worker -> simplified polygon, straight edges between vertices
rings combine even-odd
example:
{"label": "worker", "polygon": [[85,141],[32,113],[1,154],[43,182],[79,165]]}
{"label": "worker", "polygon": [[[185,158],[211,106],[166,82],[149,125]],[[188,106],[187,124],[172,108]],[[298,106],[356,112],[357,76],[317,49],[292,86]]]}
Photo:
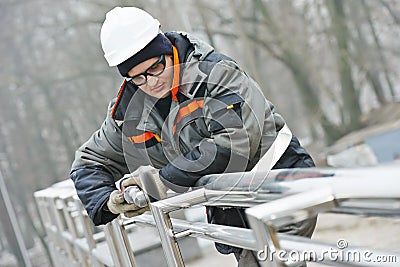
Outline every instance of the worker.
{"label": "worker", "polygon": [[[281,115],[274,111],[274,107],[265,97],[256,82],[231,58],[215,51],[209,44],[186,32],[162,32],[159,21],[143,10],[135,7],[116,7],[108,12],[101,29],[100,39],[105,58],[111,67],[116,67],[123,79],[117,97],[111,100],[105,120],[99,129],[78,150],[70,172],[78,194],[90,217],[96,225],[108,223],[122,213],[129,217],[140,215],[149,208],[127,203],[114,183],[127,173],[134,173],[123,181],[123,186],[137,185],[141,188],[140,171],[144,166],[153,170],[154,182],[157,186],[157,195],[147,191],[155,200],[166,197],[166,191],[170,189],[177,192],[184,192],[194,185],[199,178],[208,174],[251,171],[265,155],[275,156],[276,160],[267,159],[262,168],[314,167],[313,160],[289,129]],[[208,207],[208,218],[211,223],[243,227],[247,226],[243,209],[225,209]],[[235,253],[240,266],[259,266],[253,252],[217,243],[217,250],[224,254]],[[311,235],[315,225],[315,219],[304,222],[300,235]]]}

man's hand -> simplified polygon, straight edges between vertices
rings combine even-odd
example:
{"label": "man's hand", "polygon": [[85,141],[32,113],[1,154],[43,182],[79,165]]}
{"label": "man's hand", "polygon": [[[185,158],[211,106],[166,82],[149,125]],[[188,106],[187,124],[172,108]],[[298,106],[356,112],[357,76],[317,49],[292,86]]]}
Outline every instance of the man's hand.
{"label": "man's hand", "polygon": [[130,204],[125,201],[122,191],[130,186],[137,186],[147,194],[152,197],[159,200],[166,198],[166,193],[168,189],[161,180],[159,176],[159,170],[156,169],[150,166],[141,166],[134,172],[130,174],[124,176],[121,180],[116,183],[117,187],[121,188],[121,191],[115,190],[110,194],[110,198],[107,202],[107,208],[114,214],[118,214],[123,213],[127,217],[132,217],[140,215],[145,212],[149,210],[149,206],[141,208],[134,204]]}
{"label": "man's hand", "polygon": [[128,174],[127,174],[120,180],[119,181],[119,185],[122,191],[123,186],[125,188],[126,188],[130,186],[137,186],[141,188],[142,188],[140,181],[139,172],[137,169],[135,172]]}
{"label": "man's hand", "polygon": [[110,194],[110,198],[107,202],[107,206],[110,211],[114,214],[118,214],[122,213],[127,217],[132,217],[140,215],[149,210],[149,207],[147,206],[143,208],[138,207],[134,204],[130,204],[126,203],[122,194],[119,190],[115,190]]}
{"label": "man's hand", "polygon": [[130,174],[125,176],[121,182],[120,186],[125,188],[129,186],[137,186],[144,190],[146,194],[158,200],[166,198],[168,189],[161,180],[159,174],[159,170],[151,166],[141,166],[134,172]]}

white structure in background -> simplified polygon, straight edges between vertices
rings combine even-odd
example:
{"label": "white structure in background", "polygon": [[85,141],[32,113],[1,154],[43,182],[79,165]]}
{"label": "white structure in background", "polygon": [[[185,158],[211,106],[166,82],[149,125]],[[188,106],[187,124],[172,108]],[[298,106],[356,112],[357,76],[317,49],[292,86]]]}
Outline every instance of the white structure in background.
{"label": "white structure in background", "polygon": [[335,167],[351,167],[374,166],[381,163],[385,163],[399,159],[400,159],[400,119],[377,126],[372,126],[352,133],[338,140],[333,146],[329,148],[327,158],[327,165]]}

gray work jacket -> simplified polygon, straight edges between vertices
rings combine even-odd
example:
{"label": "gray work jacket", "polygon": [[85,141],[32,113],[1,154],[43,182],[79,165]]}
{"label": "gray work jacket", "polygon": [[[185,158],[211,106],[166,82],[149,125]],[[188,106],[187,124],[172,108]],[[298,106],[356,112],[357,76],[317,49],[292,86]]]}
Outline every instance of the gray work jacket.
{"label": "gray work jacket", "polygon": [[[124,82],[119,90],[118,97],[110,102],[107,116],[100,129],[93,134],[76,152],[76,157],[72,166],[71,175],[79,196],[93,221],[97,224],[105,223],[116,217],[102,209],[110,194],[115,189],[114,182],[127,173],[131,172],[143,165],[151,165],[160,170],[160,175],[167,186],[177,191],[194,185],[200,176],[212,173],[243,171],[251,169],[274,141],[277,133],[285,124],[283,118],[275,112],[272,104],[266,100],[257,83],[243,71],[236,62],[224,55],[214,52],[212,47],[187,33],[177,32],[165,33],[178,50],[180,64],[180,84],[177,96],[178,101],[172,101],[168,117],[164,119],[155,107],[156,100],[129,83]],[[300,154],[309,155],[301,149]]]}

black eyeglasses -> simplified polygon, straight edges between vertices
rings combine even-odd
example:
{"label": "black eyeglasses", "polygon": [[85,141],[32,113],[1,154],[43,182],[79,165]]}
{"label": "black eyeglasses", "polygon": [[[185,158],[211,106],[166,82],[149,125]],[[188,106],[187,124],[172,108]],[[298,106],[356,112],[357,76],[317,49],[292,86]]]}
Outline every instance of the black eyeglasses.
{"label": "black eyeglasses", "polygon": [[153,64],[144,72],[133,77],[126,78],[126,81],[131,83],[134,85],[139,86],[143,85],[147,83],[147,76],[158,76],[162,74],[164,72],[166,63],[165,56],[161,55],[157,61]]}

